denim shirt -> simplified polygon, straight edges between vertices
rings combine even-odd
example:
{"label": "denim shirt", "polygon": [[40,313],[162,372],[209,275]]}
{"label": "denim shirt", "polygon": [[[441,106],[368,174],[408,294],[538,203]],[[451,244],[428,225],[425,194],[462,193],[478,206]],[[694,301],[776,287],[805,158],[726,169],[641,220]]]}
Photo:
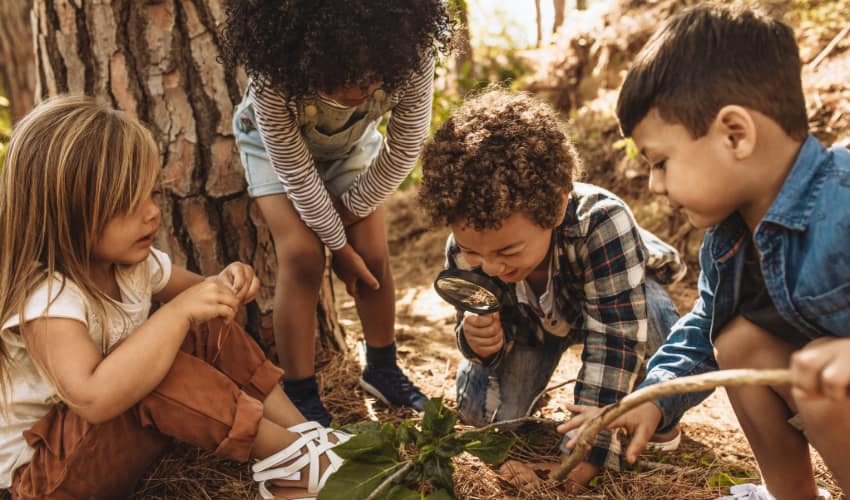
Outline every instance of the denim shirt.
{"label": "denim shirt", "polygon": [[[777,310],[785,320],[812,339],[823,336],[850,337],[850,193],[850,151],[843,148],[825,148],[812,135],[802,145],[796,160],[777,197],[757,227],[752,240],[762,256],[761,266],[766,286]],[[718,368],[713,351],[713,338],[737,313],[746,245],[750,244],[750,232],[737,212],[706,233],[700,253],[701,272],[698,281],[699,296],[692,310],[674,325],[666,342],[649,361],[647,377],[640,388],[678,377],[703,373]],[[710,392],[676,395],[656,401],[662,412],[661,432],[672,429],[686,410],[699,404]]]}

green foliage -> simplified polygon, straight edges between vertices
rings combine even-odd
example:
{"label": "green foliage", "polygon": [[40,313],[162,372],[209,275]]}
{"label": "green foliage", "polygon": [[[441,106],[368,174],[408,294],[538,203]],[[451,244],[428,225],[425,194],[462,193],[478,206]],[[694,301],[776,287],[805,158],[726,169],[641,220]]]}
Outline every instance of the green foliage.
{"label": "green foliage", "polygon": [[[355,500],[367,498],[380,484],[396,473],[400,474],[392,486],[380,494],[379,498],[386,500],[443,500],[454,498],[453,465],[452,458],[464,452],[472,454],[488,464],[500,463],[505,459],[515,440],[492,432],[473,431],[459,432],[455,431],[456,415],[444,406],[442,398],[433,398],[426,403],[424,415],[418,428],[412,420],[406,420],[397,425],[367,422],[345,426],[343,430],[358,434],[333,450],[346,461],[328,480],[319,495],[319,500],[342,498]],[[404,460],[400,457],[403,450],[409,458]]]}

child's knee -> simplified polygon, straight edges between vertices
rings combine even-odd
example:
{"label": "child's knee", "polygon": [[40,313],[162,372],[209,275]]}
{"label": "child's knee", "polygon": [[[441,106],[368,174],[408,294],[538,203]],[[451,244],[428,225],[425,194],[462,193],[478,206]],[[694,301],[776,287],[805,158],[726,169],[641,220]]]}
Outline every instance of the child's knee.
{"label": "child's knee", "polygon": [[717,335],[714,341],[715,356],[717,360],[719,368],[723,369],[744,368],[756,368],[757,363],[755,353],[762,354],[770,343],[771,334],[765,330],[752,323],[741,316],[737,316],[726,325]]}
{"label": "child's knee", "polygon": [[326,261],[323,247],[291,242],[276,249],[276,254],[278,270],[278,275],[293,277],[299,284],[319,286],[324,273]]}

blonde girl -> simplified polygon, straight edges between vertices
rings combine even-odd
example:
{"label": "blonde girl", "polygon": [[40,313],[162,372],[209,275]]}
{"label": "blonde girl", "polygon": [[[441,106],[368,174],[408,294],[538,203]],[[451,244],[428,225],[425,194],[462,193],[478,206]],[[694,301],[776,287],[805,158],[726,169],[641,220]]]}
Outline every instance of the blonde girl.
{"label": "blonde girl", "polygon": [[[160,210],[153,198],[160,169],[159,153],[149,132],[131,117],[87,98],[64,96],[44,102],[23,119],[13,132],[0,180],[0,416],[0,488],[10,488],[13,498],[95,498],[125,496],[172,437],[209,449],[234,460],[263,459],[253,466],[263,497],[312,498],[341,460],[329,449],[348,436],[305,421],[279,387],[282,371],[267,360],[260,349],[232,320],[239,306],[255,297],[259,284],[250,266],[234,262],[217,276],[205,278],[173,265],[167,255],[150,246],[160,224]],[[164,304],[150,315],[152,299]]]}

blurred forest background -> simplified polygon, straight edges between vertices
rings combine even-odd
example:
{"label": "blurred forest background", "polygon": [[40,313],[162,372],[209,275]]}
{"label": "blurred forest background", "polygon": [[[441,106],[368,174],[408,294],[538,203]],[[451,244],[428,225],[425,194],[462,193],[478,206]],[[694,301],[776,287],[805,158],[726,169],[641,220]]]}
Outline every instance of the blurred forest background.
{"label": "blurred forest background", "polygon": [[[274,269],[273,248],[262,218],[246,195],[228,121],[245,85],[244,72],[219,65],[216,28],[223,18],[220,0],[112,0],[1,0],[0,5],[0,152],[6,145],[14,123],[41,98],[67,91],[94,94],[137,115],[150,126],[163,149],[164,225],[156,244],[192,269],[209,275],[236,258],[252,263],[263,280],[262,293],[241,318],[271,352],[270,313]],[[629,142],[621,139],[613,110],[624,69],[661,21],[694,0],[448,0],[458,21],[460,51],[438,65],[432,127],[438,126],[465,96],[496,82],[547,99],[562,114],[585,165],[585,179],[615,192],[630,204],[640,224],[667,239],[686,255],[691,270],[684,281],[668,289],[683,313],[695,300],[696,256],[703,233],[669,210],[665,201],[647,192],[648,168],[637,159]],[[452,334],[453,311],[432,292],[431,281],[441,266],[446,230],[430,228],[415,204],[418,168],[388,202],[389,237],[397,297],[397,327],[401,362],[429,396],[443,395],[453,405],[455,372],[460,361]],[[719,391],[686,418],[684,443],[677,453],[648,456],[626,472],[601,475],[582,498],[715,498],[732,484],[758,480],[754,461],[723,392]],[[826,144],[850,145],[850,0],[765,0],[750,3],[781,17],[795,28],[805,66],[803,76],[812,131]],[[322,354],[318,359],[323,396],[337,420],[346,423],[371,418],[389,422],[412,416],[364,397],[356,383],[360,365],[353,345],[361,333],[353,302],[330,276],[319,313]],[[246,468],[184,446],[177,446],[139,487],[137,498],[251,498],[255,493]],[[457,458],[456,489],[461,498],[561,498],[557,485],[521,491],[499,479],[495,471],[468,455]],[[523,430],[512,457],[529,460],[554,460],[558,438],[551,425]],[[569,387],[550,392],[539,414],[556,420],[565,418],[563,404],[571,400]],[[573,378],[579,362],[573,351],[563,361],[552,382]],[[818,480],[837,494],[837,488],[817,458]]]}

